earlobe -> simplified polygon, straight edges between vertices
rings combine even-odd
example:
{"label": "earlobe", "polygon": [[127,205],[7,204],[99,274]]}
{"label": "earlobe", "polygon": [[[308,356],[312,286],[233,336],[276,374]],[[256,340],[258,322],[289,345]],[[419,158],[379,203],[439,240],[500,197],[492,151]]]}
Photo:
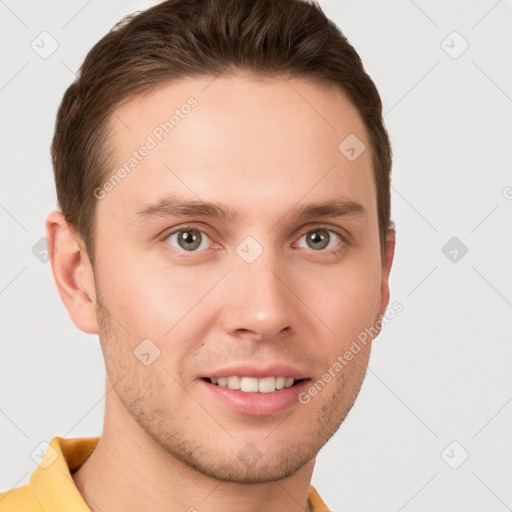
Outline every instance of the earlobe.
{"label": "earlobe", "polygon": [[85,333],[98,334],[98,327],[96,315],[96,301],[93,271],[85,249],[79,238],[69,225],[60,211],[52,211],[46,219],[46,235],[48,239],[48,250],[54,277],[60,297],[65,305],[74,324]]}

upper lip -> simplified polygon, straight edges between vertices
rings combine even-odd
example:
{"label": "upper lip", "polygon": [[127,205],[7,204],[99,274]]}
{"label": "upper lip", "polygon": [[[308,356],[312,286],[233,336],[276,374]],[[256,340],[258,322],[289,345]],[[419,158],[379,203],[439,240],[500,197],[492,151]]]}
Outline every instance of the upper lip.
{"label": "upper lip", "polygon": [[295,368],[286,364],[274,364],[265,366],[247,363],[216,369],[203,376],[203,378],[214,378],[235,376],[259,378],[278,376],[297,379],[296,380],[308,378],[306,374]]}

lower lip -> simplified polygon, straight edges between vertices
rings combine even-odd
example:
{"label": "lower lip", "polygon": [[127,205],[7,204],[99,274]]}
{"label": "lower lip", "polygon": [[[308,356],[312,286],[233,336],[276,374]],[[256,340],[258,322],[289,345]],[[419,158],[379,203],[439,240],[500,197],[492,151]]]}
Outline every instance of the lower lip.
{"label": "lower lip", "polygon": [[307,388],[309,379],[306,379],[290,387],[269,393],[245,392],[215,385],[204,380],[200,380],[200,384],[204,386],[206,391],[210,393],[234,411],[244,414],[256,416],[268,416],[277,414],[299,403],[298,399],[298,395]]}

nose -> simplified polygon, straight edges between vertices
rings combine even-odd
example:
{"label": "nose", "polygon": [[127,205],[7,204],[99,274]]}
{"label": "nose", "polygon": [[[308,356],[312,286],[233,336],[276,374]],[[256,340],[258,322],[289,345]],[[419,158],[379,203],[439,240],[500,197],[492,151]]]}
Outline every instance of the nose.
{"label": "nose", "polygon": [[290,265],[269,250],[264,250],[256,260],[250,263],[235,255],[233,268],[226,277],[221,293],[222,299],[221,312],[225,332],[233,336],[249,338],[259,341],[270,340],[285,332],[294,330],[299,316],[300,301],[293,295],[293,277]]}

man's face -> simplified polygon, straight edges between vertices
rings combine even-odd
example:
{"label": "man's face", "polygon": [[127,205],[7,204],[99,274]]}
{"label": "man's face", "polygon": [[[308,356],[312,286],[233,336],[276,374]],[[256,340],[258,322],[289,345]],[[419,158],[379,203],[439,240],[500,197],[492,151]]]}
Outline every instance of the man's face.
{"label": "man's face", "polygon": [[[339,426],[355,401],[366,370],[370,349],[370,342],[309,400],[298,401],[328,371],[362,331],[374,324],[379,313],[383,313],[388,300],[383,287],[375,187],[368,141],[360,115],[340,91],[299,80],[259,80],[248,76],[174,82],[125,104],[113,116],[112,144],[117,171],[144,144],[151,149],[97,202],[97,239],[95,277],[98,289],[100,337],[109,380],[117,386],[107,398],[106,418],[118,423],[133,422],[160,449],[197,470],[219,479],[238,482],[268,481],[289,476],[313,458]],[[175,205],[177,200],[214,203],[230,214],[224,218],[201,211],[165,209],[158,214],[137,214],[167,198]],[[360,204],[342,216],[316,209],[312,216],[301,217],[299,211],[311,203],[327,203],[336,201]],[[367,147],[354,161],[337,148],[349,134],[355,134]],[[158,129],[177,109],[182,113],[170,133]],[[112,399],[122,403],[127,410],[108,410]],[[189,97],[195,97],[195,107],[181,109]]]}

